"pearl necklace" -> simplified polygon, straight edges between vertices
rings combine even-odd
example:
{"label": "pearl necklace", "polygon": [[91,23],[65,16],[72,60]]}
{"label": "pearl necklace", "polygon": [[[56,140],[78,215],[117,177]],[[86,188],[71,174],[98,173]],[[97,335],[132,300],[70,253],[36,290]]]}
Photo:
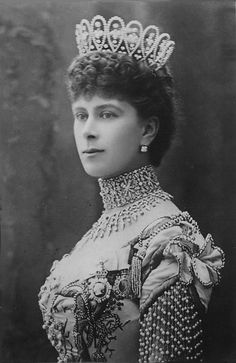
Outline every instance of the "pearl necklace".
{"label": "pearl necklace", "polygon": [[105,179],[99,178],[98,181],[100,188],[100,194],[102,197],[104,209],[100,218],[93,225],[91,229],[87,232],[83,238],[83,242],[90,240],[94,240],[98,238],[108,237],[113,232],[121,231],[134,222],[146,212],[157,206],[157,204],[161,201],[171,200],[171,196],[162,190],[159,183],[153,168],[151,165],[147,165],[138,169],[125,173],[113,178]]}

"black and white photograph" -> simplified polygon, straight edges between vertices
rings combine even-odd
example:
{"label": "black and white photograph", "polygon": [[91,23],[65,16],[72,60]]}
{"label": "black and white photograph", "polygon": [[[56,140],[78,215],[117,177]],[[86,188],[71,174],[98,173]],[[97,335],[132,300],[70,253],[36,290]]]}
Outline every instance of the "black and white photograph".
{"label": "black and white photograph", "polygon": [[59,363],[82,362],[134,363],[236,363],[236,220],[236,86],[236,53],[235,0],[0,0],[0,61],[1,189],[1,324],[0,363]]}

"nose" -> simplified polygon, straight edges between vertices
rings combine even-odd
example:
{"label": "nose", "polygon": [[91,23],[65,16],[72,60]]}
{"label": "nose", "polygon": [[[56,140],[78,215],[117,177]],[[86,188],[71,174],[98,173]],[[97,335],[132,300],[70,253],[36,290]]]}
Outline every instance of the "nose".
{"label": "nose", "polygon": [[84,138],[96,138],[98,136],[98,132],[95,118],[93,116],[89,116],[85,122],[84,123],[82,133]]}

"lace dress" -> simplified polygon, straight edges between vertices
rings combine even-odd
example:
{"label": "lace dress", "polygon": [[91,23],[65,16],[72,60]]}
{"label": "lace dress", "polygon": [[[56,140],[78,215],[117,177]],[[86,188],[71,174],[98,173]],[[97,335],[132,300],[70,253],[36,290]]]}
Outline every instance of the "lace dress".
{"label": "lace dress", "polygon": [[214,246],[212,238],[209,234],[204,239],[196,223],[187,212],[181,212],[173,203],[170,196],[161,189],[153,168],[149,165],[117,177],[99,181],[104,206],[104,210],[100,218],[77,244],[71,252],[60,260],[54,262],[49,275],[39,293],[39,305],[42,312],[45,329],[48,337],[58,353],[58,362],[86,362],[90,361],[107,362],[167,362],[200,361],[203,354],[203,321],[213,286],[219,282],[219,271],[223,266],[224,259],[222,250]]}

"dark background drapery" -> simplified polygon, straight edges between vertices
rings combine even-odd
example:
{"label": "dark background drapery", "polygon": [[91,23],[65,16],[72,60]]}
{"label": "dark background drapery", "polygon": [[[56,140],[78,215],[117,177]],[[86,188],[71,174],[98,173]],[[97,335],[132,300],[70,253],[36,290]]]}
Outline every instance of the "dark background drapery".
{"label": "dark background drapery", "polygon": [[0,109],[1,131],[2,221],[1,268],[2,308],[1,337],[1,362],[51,362],[56,360],[56,355],[41,327],[42,322],[37,303],[37,295],[53,261],[69,251],[96,219],[101,211],[101,201],[98,195],[97,183],[83,172],[76,152],[72,131],[72,116],[64,82],[65,70],[76,53],[74,34],[74,25],[84,17],[91,18],[98,13],[106,17],[120,15],[127,21],[135,17],[146,26],[152,23],[160,26],[162,30],[170,33],[176,42],[176,50],[171,58],[172,70],[175,77],[180,106],[183,116],[179,121],[176,139],[158,172],[163,188],[175,196],[176,203],[184,210],[188,210],[198,222],[204,235],[210,231],[218,244],[226,251],[226,264],[221,285],[215,289],[209,308],[207,320],[207,359],[213,362],[236,362],[235,303],[235,242],[236,168],[235,157],[236,147],[235,98],[235,28],[234,1],[196,1],[192,0],[146,1],[7,0],[0,2],[0,60],[1,100]]}

